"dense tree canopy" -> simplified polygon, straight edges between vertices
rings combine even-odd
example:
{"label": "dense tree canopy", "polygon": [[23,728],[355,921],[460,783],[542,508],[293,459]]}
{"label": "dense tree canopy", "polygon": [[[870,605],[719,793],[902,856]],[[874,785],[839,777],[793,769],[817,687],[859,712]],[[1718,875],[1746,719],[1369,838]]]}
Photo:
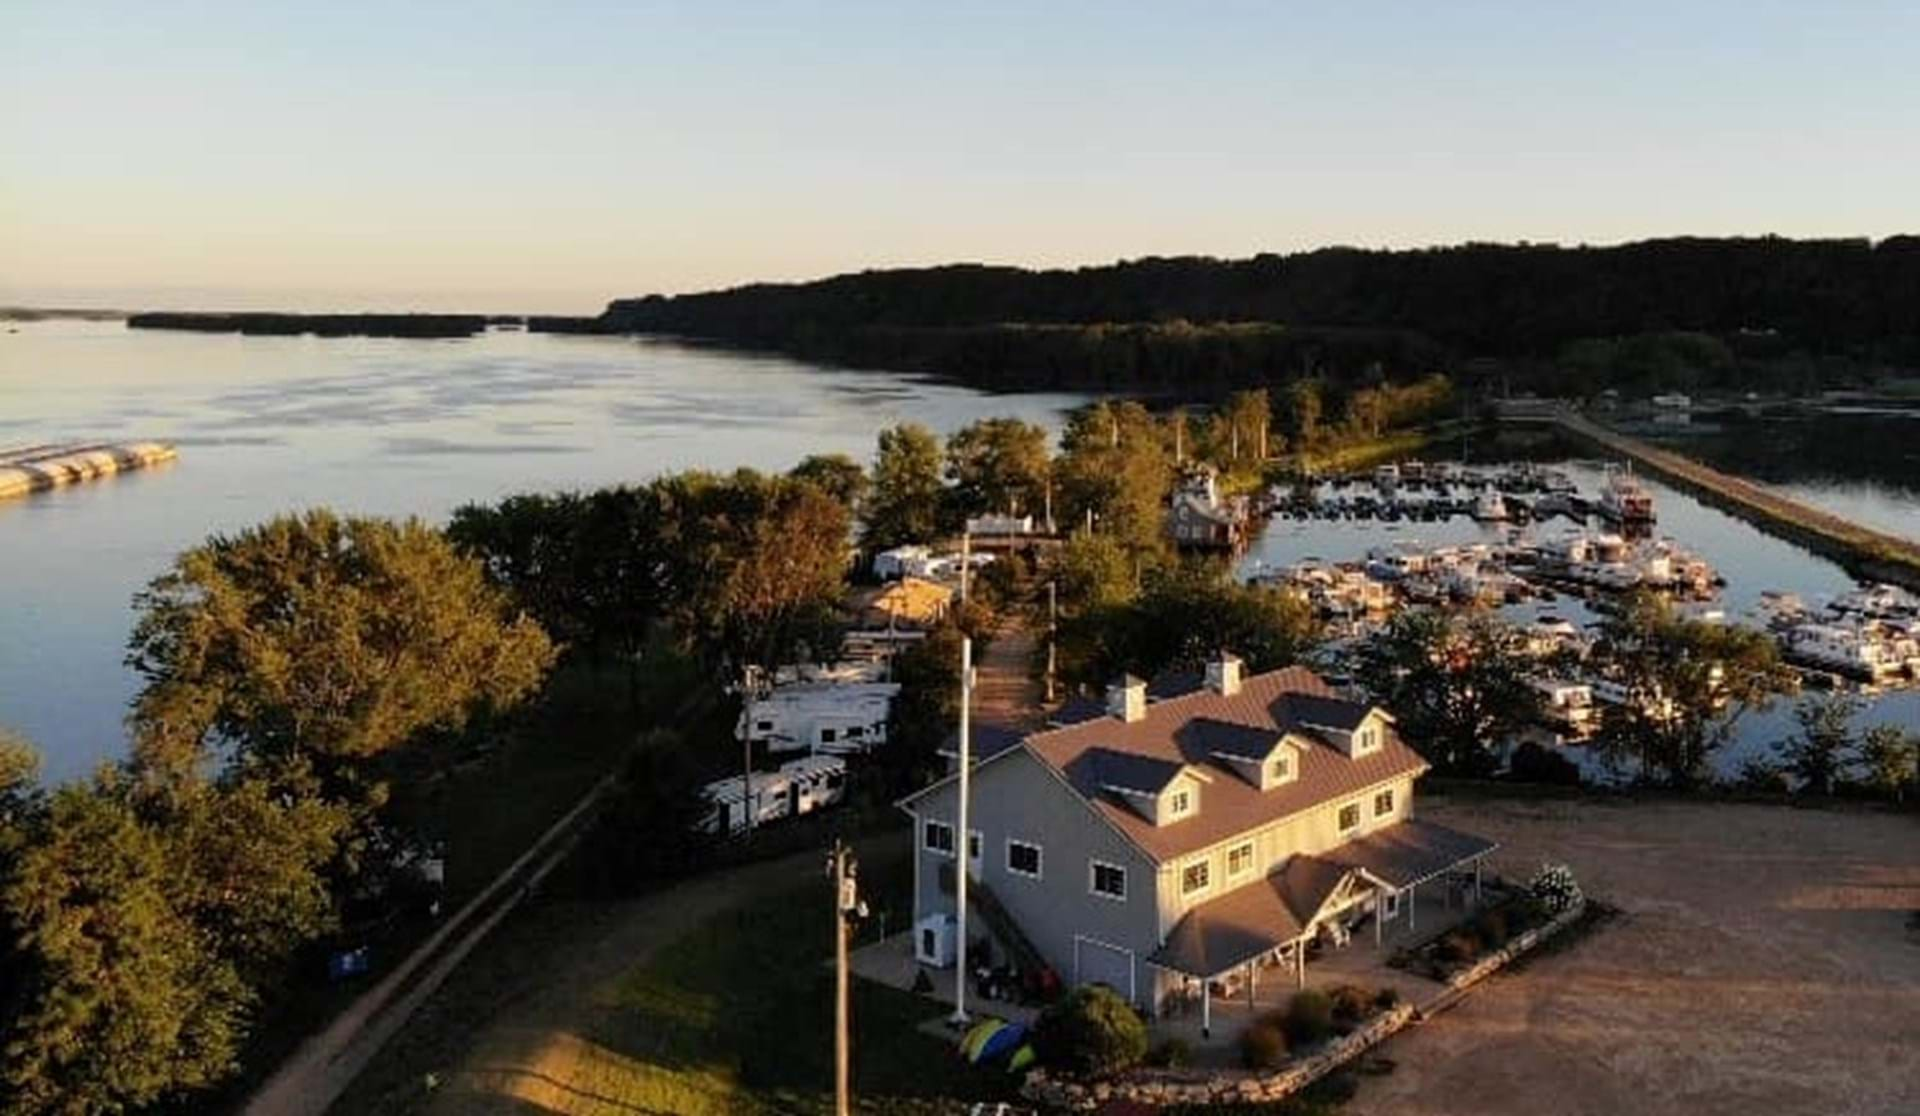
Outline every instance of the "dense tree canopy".
{"label": "dense tree canopy", "polygon": [[1496,747],[1531,721],[1539,710],[1539,698],[1525,680],[1524,636],[1509,625],[1488,617],[1455,618],[1437,610],[1409,609],[1395,616],[1386,629],[1362,645],[1357,664],[1359,677],[1398,720],[1402,736],[1442,772],[1488,775],[1497,764]]}
{"label": "dense tree canopy", "polygon": [[989,418],[972,424],[954,433],[946,443],[946,473],[951,501],[960,517],[989,512],[1043,516],[1051,467],[1048,432],[1042,427],[1013,418]]}
{"label": "dense tree canopy", "polygon": [[906,423],[880,431],[877,450],[871,473],[871,492],[867,507],[864,543],[876,551],[904,544],[931,542],[940,532],[943,525],[942,451],[938,437],[921,425]]}
{"label": "dense tree canopy", "polygon": [[1097,686],[1125,671],[1148,678],[1172,668],[1198,669],[1224,649],[1240,655],[1250,672],[1268,671],[1292,664],[1318,640],[1319,630],[1310,608],[1296,597],[1269,588],[1237,584],[1208,562],[1159,567],[1145,573],[1140,593],[1120,601],[1104,590],[1096,603],[1075,609],[1061,622],[1061,674],[1070,681]]}
{"label": "dense tree canopy", "polygon": [[234,536],[218,536],[184,554],[136,599],[140,613],[128,660],[145,681],[132,713],[137,751],[147,764],[192,764],[208,745],[227,745],[242,759],[276,764],[305,758],[325,767],[367,759],[405,742],[424,729],[458,725],[474,710],[512,705],[538,685],[553,658],[548,637],[484,579],[480,564],[457,553],[441,534],[419,523],[340,517],[318,510],[275,520]]}
{"label": "dense tree canopy", "polygon": [[[1601,247],[1478,244],[1404,251],[1338,248],[1246,259],[1148,258],[1102,267],[1041,271],[973,265],[863,272],[799,284],[758,284],[721,291],[614,301],[596,324],[598,329],[698,336],[882,367],[927,370],[1001,387],[1166,387],[1191,390],[1278,383],[1302,377],[1351,383],[1380,375],[1402,380],[1478,357],[1497,358],[1517,388],[1532,374],[1554,388],[1599,390],[1550,367],[1554,357],[1581,340],[1687,333],[1714,337],[1734,352],[1731,367],[1707,350],[1665,369],[1721,382],[1794,354],[1920,365],[1920,237],[1898,236],[1883,241],[1679,238]],[[1609,375],[1661,377],[1645,386],[1680,386],[1652,363],[1631,354],[1597,360]],[[1573,357],[1593,368],[1593,352]]]}

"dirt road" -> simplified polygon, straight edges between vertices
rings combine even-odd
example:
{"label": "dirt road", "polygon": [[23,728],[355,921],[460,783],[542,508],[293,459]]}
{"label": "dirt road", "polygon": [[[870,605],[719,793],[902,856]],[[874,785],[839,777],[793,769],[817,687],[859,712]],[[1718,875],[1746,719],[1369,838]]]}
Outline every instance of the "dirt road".
{"label": "dirt road", "polygon": [[1613,1114],[1689,1116],[1920,1112],[1920,938],[1904,927],[1909,913],[1920,909],[1920,819],[1901,816],[1706,804],[1455,804],[1423,800],[1423,815],[1500,839],[1499,861],[1521,870],[1545,857],[1570,861],[1589,892],[1622,907],[1623,916],[1593,937],[1484,985],[1460,1007],[1394,1040],[1382,1051],[1397,1067],[1387,1076],[1364,1079],[1352,1116]]}

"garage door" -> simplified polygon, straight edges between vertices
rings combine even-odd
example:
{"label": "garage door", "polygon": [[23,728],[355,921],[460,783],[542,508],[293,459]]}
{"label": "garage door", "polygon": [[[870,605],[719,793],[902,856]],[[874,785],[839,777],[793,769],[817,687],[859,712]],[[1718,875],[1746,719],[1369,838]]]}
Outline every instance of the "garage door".
{"label": "garage door", "polygon": [[1074,978],[1076,984],[1105,984],[1130,1001],[1136,998],[1134,956],[1132,952],[1091,938],[1076,937],[1077,971]]}

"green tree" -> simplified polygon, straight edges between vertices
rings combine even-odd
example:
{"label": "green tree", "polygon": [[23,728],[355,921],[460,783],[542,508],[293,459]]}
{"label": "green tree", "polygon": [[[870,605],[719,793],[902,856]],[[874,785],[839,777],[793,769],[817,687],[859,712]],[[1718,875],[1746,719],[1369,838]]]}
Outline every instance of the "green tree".
{"label": "green tree", "polygon": [[1386,629],[1362,645],[1358,661],[1358,676],[1397,719],[1402,736],[1441,771],[1477,775],[1489,774],[1497,763],[1495,748],[1534,719],[1539,709],[1539,697],[1526,682],[1525,637],[1511,626],[1481,615],[1460,620],[1435,610],[1413,609],[1396,615]]}
{"label": "green tree", "polygon": [[152,766],[190,767],[208,746],[230,746],[241,760],[279,764],[305,759],[327,775],[403,744],[425,729],[459,726],[474,711],[509,707],[537,687],[555,654],[546,634],[486,581],[479,563],[458,554],[442,535],[418,523],[341,517],[319,510],[281,518],[234,536],[217,536],[185,554],[135,600],[140,612],[128,660],[145,681],[132,715],[138,758]]}
{"label": "green tree", "polygon": [[872,476],[871,497],[866,510],[866,529],[863,541],[870,548],[879,550],[905,544],[930,542],[941,532],[944,492],[941,479],[942,457],[939,439],[922,425],[907,423],[880,431]]}
{"label": "green tree", "polygon": [[1116,537],[1132,552],[1164,550],[1164,509],[1174,478],[1170,436],[1145,408],[1134,402],[1114,403],[1101,402],[1081,409],[1070,416],[1062,441],[1063,451],[1056,465],[1056,505],[1063,528],[1080,528],[1091,517],[1096,530]]}
{"label": "green tree", "polygon": [[1806,696],[1795,707],[1794,714],[1800,730],[1795,736],[1777,746],[1785,773],[1800,780],[1801,789],[1811,794],[1832,795],[1841,780],[1850,754],[1854,749],[1852,722],[1864,706],[1858,697],[1842,691]]}
{"label": "green tree", "polygon": [[951,483],[950,498],[961,516],[991,512],[1043,514],[1051,467],[1048,432],[1042,427],[1013,418],[987,418],[960,429],[946,441],[946,476]]}
{"label": "green tree", "polygon": [[0,1059],[9,1113],[109,1112],[148,1106],[214,1084],[233,1071],[253,995],[232,965],[218,956],[204,929],[184,913],[173,892],[179,869],[162,832],[140,820],[122,787],[110,781],[96,787],[72,784],[53,793],[44,819],[20,855],[0,897],[0,906],[18,944]]}
{"label": "green tree", "polygon": [[1211,564],[1193,563],[1149,572],[1142,591],[1133,599],[1083,610],[1068,616],[1060,626],[1061,673],[1070,680],[1094,685],[1125,671],[1148,678],[1170,668],[1199,668],[1224,649],[1238,654],[1253,673],[1293,664],[1317,639],[1320,631],[1309,607],[1297,597],[1270,589],[1233,583]]}
{"label": "green tree", "polygon": [[1077,988],[1044,1010],[1036,1023],[1033,1034],[1037,1054],[1045,1064],[1076,1074],[1100,1076],[1118,1072],[1139,1063],[1147,1054],[1148,1038],[1144,1022],[1128,1003],[1115,991],[1099,984]]}
{"label": "green tree", "polygon": [[1236,469],[1258,465],[1264,460],[1272,414],[1271,398],[1265,389],[1234,392],[1228,399],[1222,411],[1228,430],[1229,467]]}
{"label": "green tree", "polygon": [[796,480],[813,484],[840,503],[852,514],[859,514],[869,488],[869,482],[866,471],[858,462],[845,454],[835,453],[822,455],[809,455],[790,471],[788,476]]}
{"label": "green tree", "polygon": [[1138,590],[1135,563],[1119,541],[1108,535],[1079,533],[1069,537],[1056,553],[1051,571],[1058,585],[1057,596],[1061,607],[1072,613],[1121,605],[1133,599]]}
{"label": "green tree", "polygon": [[1319,381],[1302,377],[1289,383],[1286,394],[1287,429],[1289,434],[1298,447],[1304,450],[1319,439],[1324,408],[1323,388]]}
{"label": "green tree", "polygon": [[1871,726],[1862,737],[1856,758],[1868,787],[1897,801],[1904,801],[1906,795],[1920,779],[1920,735],[1910,732],[1899,725],[1887,723]]}
{"label": "green tree", "polygon": [[1705,778],[1709,757],[1729,740],[1739,717],[1748,709],[1763,706],[1795,684],[1793,672],[1781,663],[1774,642],[1758,630],[1680,617],[1661,597],[1638,593],[1604,624],[1593,659],[1601,674],[1621,686],[1626,700],[1606,706],[1598,743],[1612,755],[1638,761],[1642,779],[1661,778],[1683,786]]}
{"label": "green tree", "polygon": [[699,868],[712,847],[713,839],[700,825],[713,809],[699,793],[705,781],[695,756],[678,732],[661,728],[644,736],[629,754],[613,792],[585,841],[581,861],[596,892],[613,895],[632,894],[658,882],[681,877]]}

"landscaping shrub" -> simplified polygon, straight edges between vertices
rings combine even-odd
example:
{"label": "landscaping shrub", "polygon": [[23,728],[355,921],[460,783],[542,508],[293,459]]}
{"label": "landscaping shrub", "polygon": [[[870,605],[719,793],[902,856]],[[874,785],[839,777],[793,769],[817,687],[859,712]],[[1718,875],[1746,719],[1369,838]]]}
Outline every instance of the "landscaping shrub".
{"label": "landscaping shrub", "polygon": [[1582,778],[1578,765],[1557,750],[1550,750],[1532,741],[1519,745],[1509,761],[1509,774],[1515,781],[1565,786],[1579,786]]}
{"label": "landscaping shrub", "polygon": [[1240,1037],[1240,1053],[1242,1064],[1251,1069],[1275,1069],[1285,1060],[1288,1050],[1287,1039],[1280,1029],[1268,1021],[1256,1021],[1245,1028]]}
{"label": "landscaping shrub", "polygon": [[1368,989],[1357,985],[1343,984],[1332,989],[1330,993],[1332,1018],[1335,1023],[1349,1029],[1371,1015],[1373,995]]}
{"label": "landscaping shrub", "polygon": [[1478,957],[1480,949],[1478,939],[1463,928],[1450,932],[1439,939],[1434,948],[1435,957],[1440,961],[1454,963],[1466,963],[1472,961]]}
{"label": "landscaping shrub", "polygon": [[1582,893],[1571,869],[1566,864],[1544,864],[1528,885],[1528,891],[1540,900],[1551,915],[1557,915],[1570,909],[1582,902]]}
{"label": "landscaping shrub", "polygon": [[1145,1025],[1137,1013],[1111,989],[1097,985],[1078,988],[1044,1010],[1036,1024],[1033,1043],[1040,1059],[1050,1066],[1078,1074],[1098,1076],[1113,1073],[1139,1063],[1147,1054],[1148,1042]]}
{"label": "landscaping shrub", "polygon": [[1481,941],[1488,949],[1498,949],[1504,946],[1509,939],[1509,928],[1506,914],[1500,909],[1486,911],[1478,920],[1476,928]]}
{"label": "landscaping shrub", "polygon": [[1290,1000],[1286,1015],[1285,1034],[1290,1045],[1298,1046],[1321,1041],[1330,1036],[1333,1030],[1333,1005],[1327,995],[1314,988],[1296,992]]}
{"label": "landscaping shrub", "polygon": [[1376,992],[1373,1002],[1376,1009],[1382,1011],[1389,1010],[1398,1005],[1399,993],[1393,987],[1382,987]]}
{"label": "landscaping shrub", "polygon": [[1180,1068],[1191,1064],[1191,1046],[1183,1039],[1174,1037],[1165,1040],[1150,1050],[1146,1060],[1149,1065],[1165,1068]]}

